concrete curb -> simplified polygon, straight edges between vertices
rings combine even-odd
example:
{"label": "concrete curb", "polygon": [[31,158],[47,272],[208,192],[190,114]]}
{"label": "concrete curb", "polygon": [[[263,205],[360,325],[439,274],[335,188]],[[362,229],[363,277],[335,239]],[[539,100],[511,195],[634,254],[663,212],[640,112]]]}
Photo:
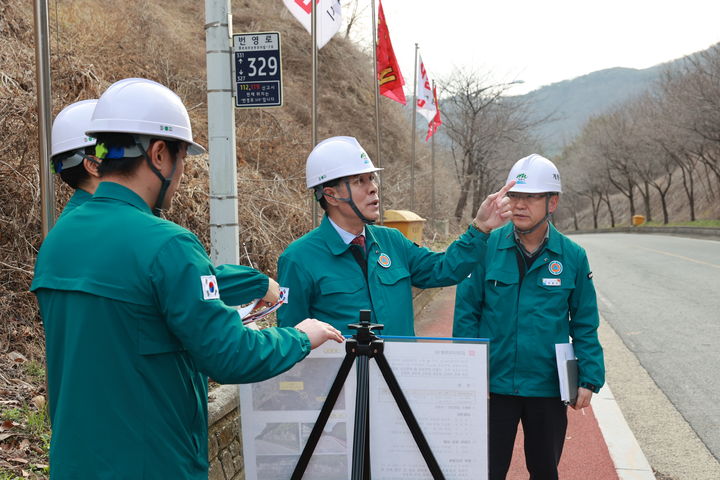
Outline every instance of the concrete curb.
{"label": "concrete curb", "polygon": [[617,473],[620,480],[656,480],[652,469],[634,435],[630,429],[614,397],[610,386],[606,384],[597,394],[592,404],[592,408],[614,464]]}

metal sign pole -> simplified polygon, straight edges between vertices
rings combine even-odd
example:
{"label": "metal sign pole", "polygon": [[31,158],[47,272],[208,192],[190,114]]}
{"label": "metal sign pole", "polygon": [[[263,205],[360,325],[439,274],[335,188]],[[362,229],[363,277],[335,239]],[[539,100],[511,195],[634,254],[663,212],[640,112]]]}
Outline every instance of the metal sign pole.
{"label": "metal sign pole", "polygon": [[[431,140],[431,216],[433,228],[437,229],[436,213],[435,194],[435,136],[433,133]],[[435,92],[435,82],[433,79],[433,92]],[[439,105],[436,104],[436,109],[439,109]]]}
{"label": "metal sign pole", "polygon": [[417,73],[418,51],[418,43],[415,43],[414,62],[413,102],[412,111],[411,138],[411,195],[410,210],[415,212],[415,174],[414,170],[416,157],[416,125],[417,103],[417,82],[418,78]]}
{"label": "metal sign pole", "polygon": [[55,206],[54,183],[50,168],[51,120],[51,111],[52,107],[50,73],[49,32],[48,9],[47,0],[34,0],[34,19],[36,70],[38,127],[40,191],[41,199],[41,219],[43,240],[55,223]]}
{"label": "metal sign pole", "polygon": [[[373,81],[374,91],[376,131],[376,145],[375,166],[380,168],[382,164],[381,159],[380,130],[379,90],[377,66],[377,24],[375,4],[375,0],[371,0],[372,21],[373,55]],[[378,194],[380,202],[380,216],[378,222],[381,226],[384,222],[384,211],[382,191],[382,177],[381,172],[377,172],[378,186]]]}
{"label": "metal sign pole", "polygon": [[[317,145],[317,62],[318,58],[317,51],[317,6],[315,1],[311,1],[311,23],[312,45],[312,97],[311,101],[312,103],[311,111],[312,149]],[[312,222],[313,228],[318,227],[318,203],[313,196],[311,200],[312,204]]]}

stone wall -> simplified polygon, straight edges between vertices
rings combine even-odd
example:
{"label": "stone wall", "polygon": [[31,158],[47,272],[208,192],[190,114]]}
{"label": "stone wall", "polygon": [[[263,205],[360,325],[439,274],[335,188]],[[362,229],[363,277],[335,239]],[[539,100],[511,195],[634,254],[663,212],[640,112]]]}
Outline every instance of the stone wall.
{"label": "stone wall", "polygon": [[238,385],[223,385],[212,390],[209,396],[208,409],[209,434],[208,436],[209,480],[244,480],[244,466],[242,454],[242,440],[240,432],[238,401]]}

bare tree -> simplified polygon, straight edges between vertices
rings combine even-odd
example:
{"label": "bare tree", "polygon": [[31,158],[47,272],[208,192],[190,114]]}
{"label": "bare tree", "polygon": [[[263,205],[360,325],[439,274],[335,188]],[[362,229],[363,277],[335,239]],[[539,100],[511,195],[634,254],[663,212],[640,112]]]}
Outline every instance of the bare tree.
{"label": "bare tree", "polygon": [[597,146],[592,144],[587,137],[592,135],[593,131],[588,131],[587,127],[575,141],[566,147],[558,160],[559,165],[562,170],[564,196],[568,195],[586,200],[590,207],[592,216],[593,228],[597,229],[599,225],[599,214],[601,205],[605,200],[606,204],[610,209],[609,192],[610,186],[604,173],[605,161]]}
{"label": "bare tree", "polygon": [[341,4],[343,14],[342,16],[346,23],[345,34],[345,38],[350,39],[350,34],[352,29],[366,13],[369,5],[366,1],[361,3],[359,0],[344,0]]}
{"label": "bare tree", "polygon": [[530,124],[524,106],[515,100],[502,96],[514,84],[490,84],[486,78],[475,72],[457,69],[446,79],[440,82],[444,96],[442,103],[445,131],[452,143],[451,150],[456,167],[456,172],[461,188],[454,215],[459,222],[467,205],[469,195],[473,195],[472,205],[475,210],[484,197],[489,186],[496,181],[498,171],[487,160],[498,154],[503,144],[517,141],[527,134]]}

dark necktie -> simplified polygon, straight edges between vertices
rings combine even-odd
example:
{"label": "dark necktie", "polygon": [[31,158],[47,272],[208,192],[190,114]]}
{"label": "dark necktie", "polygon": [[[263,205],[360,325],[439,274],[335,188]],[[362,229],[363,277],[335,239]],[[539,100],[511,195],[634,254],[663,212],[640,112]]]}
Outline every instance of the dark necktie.
{"label": "dark necktie", "polygon": [[353,245],[358,245],[361,249],[364,255],[365,251],[365,239],[364,235],[360,235],[356,237],[350,242]]}
{"label": "dark necktie", "polygon": [[[359,235],[353,239],[350,243],[351,246],[350,249],[356,261],[361,268],[363,272],[365,277],[367,278],[367,263],[365,259],[365,239],[364,235]],[[352,247],[353,244],[356,247]]]}

